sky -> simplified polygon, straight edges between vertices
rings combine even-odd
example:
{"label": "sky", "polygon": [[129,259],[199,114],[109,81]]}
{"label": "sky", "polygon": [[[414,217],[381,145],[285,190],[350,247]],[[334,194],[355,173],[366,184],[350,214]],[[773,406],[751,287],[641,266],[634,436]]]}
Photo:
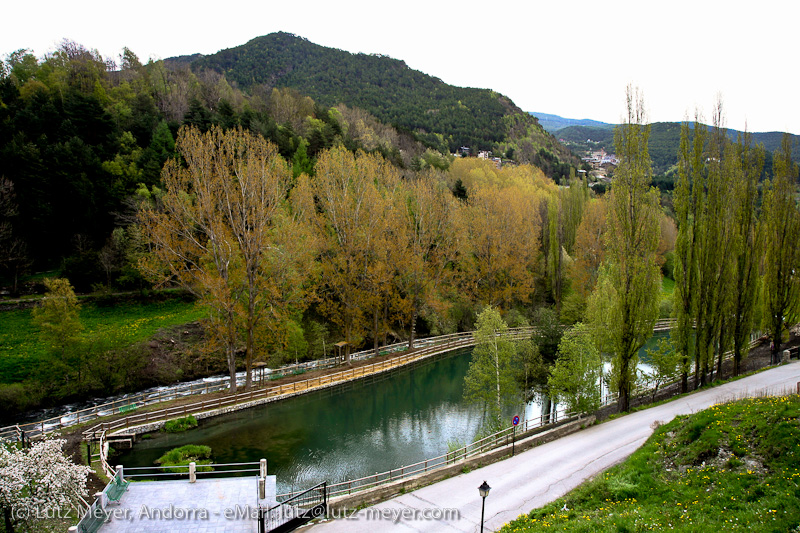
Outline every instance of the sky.
{"label": "sky", "polygon": [[796,36],[800,2],[781,0],[750,2],[675,0],[669,2],[553,0],[510,1],[494,3],[466,0],[459,2],[420,1],[382,2],[356,0],[320,1],[228,0],[216,3],[142,0],[131,3],[85,0],[74,2],[43,0],[31,3],[13,2],[3,8],[3,22],[0,32],[0,58],[23,47],[40,57],[54,50],[65,37],[114,60],[128,46],[142,61],[196,53],[209,54],[246,43],[249,39],[279,31],[293,33],[321,45],[358,53],[382,54],[406,61],[407,65],[457,86],[489,88],[510,97],[522,110],[619,123],[625,110],[625,92],[628,85],[640,88],[650,122],[692,120],[697,112],[708,123],[715,100],[721,96],[729,129],[800,133],[800,105],[793,101],[799,89]]}

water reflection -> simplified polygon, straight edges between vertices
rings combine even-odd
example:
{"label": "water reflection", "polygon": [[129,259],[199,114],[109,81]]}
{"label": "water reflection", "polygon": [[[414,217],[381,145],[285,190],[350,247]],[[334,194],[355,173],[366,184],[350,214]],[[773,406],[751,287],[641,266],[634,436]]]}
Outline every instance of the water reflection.
{"label": "water reflection", "polygon": [[270,474],[277,474],[279,491],[312,485],[323,480],[334,482],[362,477],[413,463],[446,453],[449,441],[471,442],[482,424],[483,409],[463,402],[463,380],[467,370],[471,351],[462,352],[416,368],[398,371],[378,382],[351,385],[344,390],[319,392],[202,421],[198,429],[181,434],[158,433],[136,445],[134,449],[114,459],[113,463],[128,466],[149,466],[168,449],[191,443],[208,445],[212,448],[214,461],[222,463],[255,461],[267,457]]}
{"label": "water reflection", "polygon": [[[406,368],[381,377],[378,382],[349,384],[336,390],[322,391],[201,421],[198,429],[179,434],[156,433],[111,462],[128,466],[152,466],[155,460],[169,449],[187,444],[204,444],[212,448],[214,462],[223,463],[256,461],[267,458],[269,473],[277,475],[279,493],[310,486],[325,480],[331,483],[368,476],[445,454],[448,442],[470,443],[482,425],[484,414],[482,408],[463,402],[463,382],[472,352],[465,349],[452,356],[431,361],[412,369]],[[513,414],[529,418],[541,415],[541,405],[533,402],[523,408],[503,414],[510,421]]]}

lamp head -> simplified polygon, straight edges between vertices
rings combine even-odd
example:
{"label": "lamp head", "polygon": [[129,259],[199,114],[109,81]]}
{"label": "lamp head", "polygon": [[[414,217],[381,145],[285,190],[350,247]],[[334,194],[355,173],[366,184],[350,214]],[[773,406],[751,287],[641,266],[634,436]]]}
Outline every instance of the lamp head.
{"label": "lamp head", "polygon": [[488,483],[484,480],[481,486],[478,487],[479,493],[482,498],[486,498],[489,494],[491,487],[487,484]]}

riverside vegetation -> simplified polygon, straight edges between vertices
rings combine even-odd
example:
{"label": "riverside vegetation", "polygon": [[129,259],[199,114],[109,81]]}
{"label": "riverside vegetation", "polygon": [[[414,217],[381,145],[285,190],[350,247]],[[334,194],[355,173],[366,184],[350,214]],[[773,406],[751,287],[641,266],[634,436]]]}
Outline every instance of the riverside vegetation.
{"label": "riverside vegetation", "polygon": [[695,415],[682,416],[656,429],[651,438],[624,463],[600,475],[563,497],[504,526],[502,533],[550,531],[586,532],[603,531],[625,532],[642,531],[797,531],[800,526],[800,451],[800,396],[750,399],[716,405]]}
{"label": "riverside vegetation", "polygon": [[[586,375],[596,371],[597,357],[581,359],[575,342],[594,342],[613,366],[606,378],[626,411],[637,380],[637,355],[659,316],[678,318],[672,341],[684,390],[693,372],[695,387],[719,378],[723,353],[733,348],[736,370],[747,355],[749,334],[760,327],[769,332],[776,358],[788,326],[800,319],[800,214],[796,201],[798,172],[788,135],[773,156],[771,179],[764,180],[765,150],[743,134],[734,143],[726,136],[721,105],[715,107],[710,132],[699,120],[682,126],[677,180],[671,207],[653,190],[648,126],[640,94],[627,91],[627,120],[614,131],[619,161],[610,194],[594,194],[568,161],[531,140],[538,126],[533,119],[504,114],[497,143],[475,142],[505,155],[506,164],[448,154],[463,124],[447,139],[390,128],[368,113],[343,106],[325,108],[285,86],[237,91],[217,71],[170,67],[159,61],[143,66],[130,50],[123,51],[120,68],[112,68],[96,53],[68,41],[42,61],[23,50],[10,55],[0,71],[0,266],[12,292],[20,292],[19,278],[29,266],[60,267],[62,277],[46,280],[47,295],[32,313],[45,354],[20,357],[3,372],[2,393],[18,408],[27,408],[25,395],[42,383],[41,403],[131,386],[117,381],[127,366],[147,365],[147,350],[119,351],[85,344],[87,328],[73,289],[105,291],[180,286],[193,295],[202,314],[203,340],[195,358],[227,368],[235,391],[234,372],[244,367],[249,389],[254,365],[321,357],[333,341],[378,349],[392,339],[404,338],[412,349],[418,336],[472,329],[479,314],[487,330],[535,323],[538,333],[520,346],[483,351],[481,390],[495,392],[477,400],[502,405],[504,393],[595,400],[583,391],[590,380],[564,380],[578,369]],[[660,300],[660,274],[675,280],[672,299]],[[563,340],[563,326],[586,322]]]}

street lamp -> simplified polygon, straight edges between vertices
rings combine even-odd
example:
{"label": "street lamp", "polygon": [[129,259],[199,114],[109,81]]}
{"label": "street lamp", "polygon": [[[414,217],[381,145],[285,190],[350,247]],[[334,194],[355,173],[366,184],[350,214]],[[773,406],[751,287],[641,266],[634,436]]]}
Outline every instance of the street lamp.
{"label": "street lamp", "polygon": [[481,527],[481,533],[483,533],[484,521],[485,500],[489,493],[491,488],[484,479],[481,486],[478,487],[479,493],[482,499]]}

